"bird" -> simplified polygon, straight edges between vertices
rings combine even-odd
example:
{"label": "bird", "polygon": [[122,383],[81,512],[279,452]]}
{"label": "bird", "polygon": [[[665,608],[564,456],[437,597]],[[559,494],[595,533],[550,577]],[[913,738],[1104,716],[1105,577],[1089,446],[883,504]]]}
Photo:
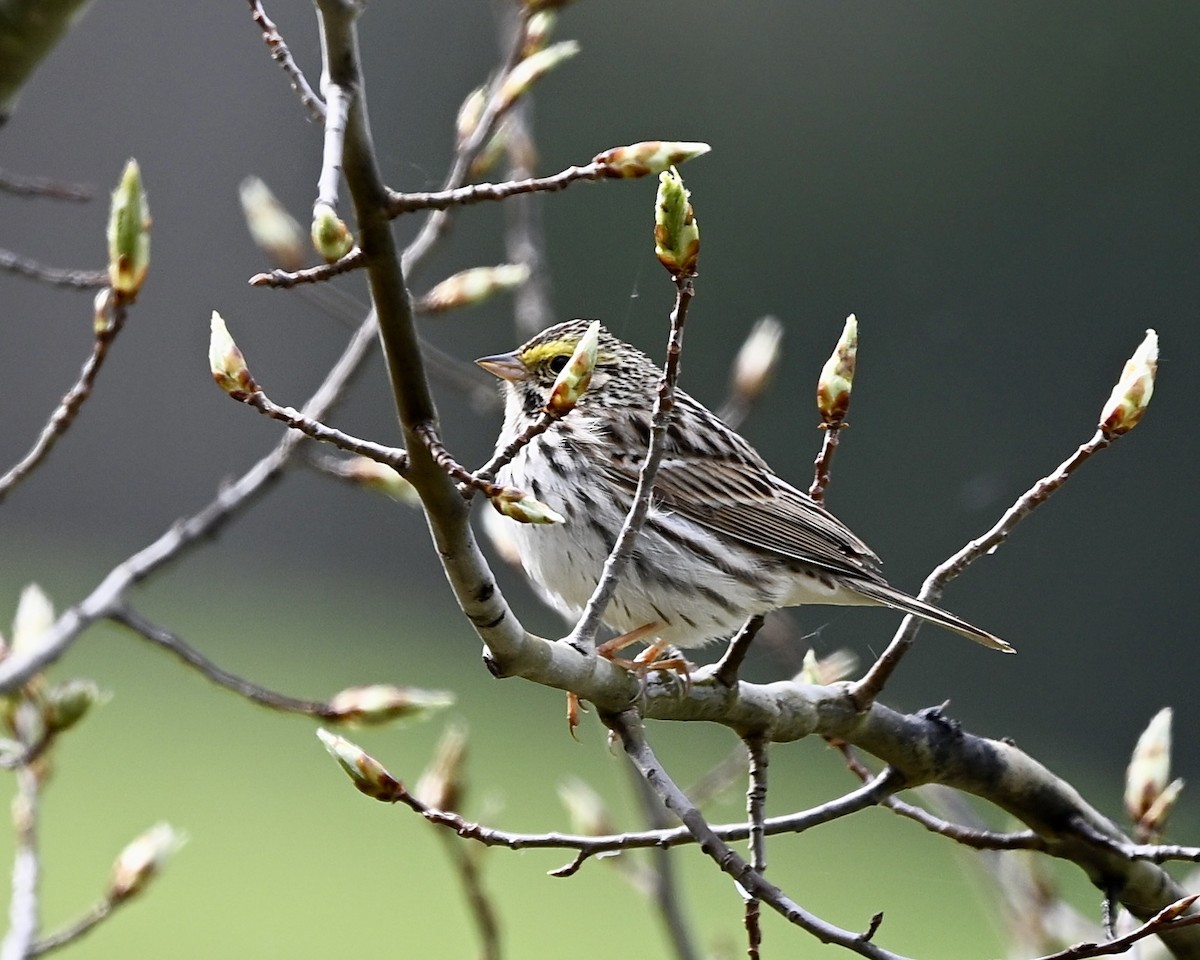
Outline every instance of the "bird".
{"label": "bird", "polygon": [[[651,505],[628,562],[602,618],[619,635],[653,634],[661,645],[686,649],[731,636],[751,617],[785,607],[813,604],[886,606],[928,621],[998,651],[1015,652],[1007,642],[951,613],[901,591],[883,577],[878,556],[825,507],[780,477],[744,438],[684,390],[676,389],[673,415],[666,428],[664,453],[654,484]],[[592,380],[572,410],[522,447],[496,474],[497,482],[529,493],[562,517],[562,524],[514,524],[512,536],[524,570],[542,597],[566,616],[576,620],[592,595],[630,507],[650,440],[652,413],[662,372],[649,356],[600,327]],[[495,449],[501,451],[544,414],[555,383],[592,321],[575,319],[553,325],[510,352],[480,358],[474,362],[501,380],[505,415]]]}

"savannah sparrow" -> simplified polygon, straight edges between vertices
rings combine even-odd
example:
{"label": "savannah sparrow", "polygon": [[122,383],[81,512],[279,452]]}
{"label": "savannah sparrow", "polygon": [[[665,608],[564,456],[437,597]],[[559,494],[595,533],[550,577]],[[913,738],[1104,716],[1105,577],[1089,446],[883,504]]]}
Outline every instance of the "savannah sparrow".
{"label": "savannah sparrow", "polygon": [[[678,391],[650,511],[604,617],[605,624],[623,634],[654,623],[653,635],[682,649],[732,635],[749,616],[800,604],[885,605],[928,620],[992,648],[1013,652],[1003,640],[889,585],[879,571],[877,555],[831,513],[778,476],[741,436],[684,391]],[[651,417],[660,371],[648,356],[602,329],[592,382],[573,411],[525,446],[498,474],[498,481],[527,491],[566,518],[563,525],[516,524],[512,531],[525,571],[552,605],[576,618],[587,603],[629,509],[649,440]],[[475,361],[503,381],[506,415],[496,449],[502,449],[543,412],[555,381],[590,323],[574,319],[548,328],[512,352]]]}

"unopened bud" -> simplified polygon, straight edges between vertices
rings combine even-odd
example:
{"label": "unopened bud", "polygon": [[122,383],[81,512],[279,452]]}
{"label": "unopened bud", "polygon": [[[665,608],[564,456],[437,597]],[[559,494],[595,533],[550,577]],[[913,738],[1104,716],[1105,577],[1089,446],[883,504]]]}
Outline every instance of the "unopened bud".
{"label": "unopened bud", "polygon": [[104,699],[99,687],[93,681],[82,679],[75,679],[56,685],[43,693],[43,717],[47,730],[54,733],[64,732],[80,721],[92,707]]}
{"label": "unopened bud", "polygon": [[561,801],[568,812],[573,832],[589,836],[597,836],[616,833],[615,823],[602,797],[587,783],[577,778],[571,778],[559,784],[558,793]]}
{"label": "unopened bud", "polygon": [[543,524],[558,524],[565,523],[565,518],[545,504],[520,489],[505,487],[489,499],[493,507],[503,515],[522,523]]}
{"label": "unopened bud", "polygon": [[1143,415],[1152,397],[1158,361],[1158,339],[1155,331],[1149,328],[1142,342],[1127,362],[1119,379],[1101,413],[1099,428],[1107,438],[1111,439],[1126,433],[1135,427]]}
{"label": "unopened bud", "polygon": [[122,297],[131,298],[136,295],[146,276],[150,260],[150,216],[137,162],[131,158],[125,166],[120,183],[113,193],[107,232],[109,260],[108,270],[111,287]]}
{"label": "unopened bud", "polygon": [[499,111],[505,110],[517,99],[525,93],[543,76],[566,60],[576,55],[581,50],[577,41],[570,40],[552,44],[523,59],[509,71],[502,84],[499,96]]}
{"label": "unopened bud", "polygon": [[438,313],[465,306],[480,303],[498,294],[514,289],[527,281],[530,273],[528,265],[522,263],[470,268],[455,274],[440,282],[419,300],[417,307],[419,311],[427,313]]}
{"label": "unopened bud", "polygon": [[368,796],[384,802],[393,802],[404,795],[404,787],[379,762],[347,739],[319,728],[316,733],[326,749],[348,775],[358,790]]}
{"label": "unopened bud", "polygon": [[599,331],[600,325],[599,321],[593,321],[578,342],[570,359],[558,375],[545,408],[547,412],[560,417],[564,416],[573,409],[590,384],[597,360]]}
{"label": "unopened bud", "polygon": [[676,279],[694,276],[700,247],[698,224],[689,200],[689,194],[676,170],[672,168],[659,174],[659,186],[656,199],[654,236],[656,257]]}
{"label": "unopened bud", "polygon": [[120,901],[141,892],[161,869],[169,857],[179,850],[186,841],[186,836],[164,822],[156,825],[138,837],[123,849],[114,864],[109,884],[108,896],[111,900]]}
{"label": "unopened bud", "polygon": [[1136,742],[1126,774],[1125,794],[1124,799],[1126,811],[1135,824],[1140,822],[1167,786],[1170,770],[1171,730],[1172,711],[1169,707],[1161,710],[1153,717]]}
{"label": "unopened bud", "polygon": [[544,8],[532,13],[525,22],[522,57],[526,58],[545,48],[557,19],[557,13],[554,9]]}
{"label": "unopened bud", "polygon": [[635,178],[664,172],[671,167],[711,152],[711,145],[701,142],[667,141],[653,140],[612,148],[593,157],[593,163],[605,165],[607,177]]}
{"label": "unopened bud", "polygon": [[800,672],[794,677],[797,682],[813,685],[827,685],[850,676],[857,667],[858,659],[853,652],[843,649],[836,650],[824,657],[818,658],[814,650],[810,648],[805,654]]}
{"label": "unopened bud", "polygon": [[346,225],[337,215],[333,207],[325,203],[317,203],[314,207],[311,229],[311,237],[314,248],[319,255],[329,263],[335,262],[350,252],[354,246],[354,239]]}
{"label": "unopened bud", "polygon": [[824,425],[840,425],[844,419],[851,397],[855,369],[858,338],[856,315],[852,314],[846,320],[843,331],[834,351],[824,365],[819,378],[817,390],[817,405]]}
{"label": "unopened bud", "polygon": [[343,689],[330,700],[328,706],[337,721],[353,725],[377,725],[400,719],[422,719],[453,704],[454,696],[448,692],[399,687],[385,684],[377,684]]}
{"label": "unopened bud", "polygon": [[469,140],[477,127],[487,102],[487,88],[482,86],[476,88],[470,92],[459,108],[456,118],[456,134],[457,142],[460,147]]}
{"label": "unopened bud", "polygon": [[325,466],[337,475],[387,496],[396,501],[414,506],[420,502],[420,498],[412,484],[393,467],[364,456],[355,456],[344,460],[331,462]]}
{"label": "unopened bud", "polygon": [[462,810],[466,785],[464,771],[467,743],[466,728],[460,724],[450,724],[439,740],[430,764],[422,774],[414,790],[415,796],[424,804],[433,809],[450,812],[457,812]]}
{"label": "unopened bud", "polygon": [[738,352],[732,371],[731,393],[739,404],[746,405],[755,402],[768,385],[780,358],[784,329],[779,320],[771,316],[764,316],[757,321]]}
{"label": "unopened bud", "polygon": [[1165,831],[1167,821],[1178,800],[1185,782],[1178,778],[1167,784],[1136,825],[1136,837],[1143,842],[1151,842],[1162,836]]}
{"label": "unopened bud", "polygon": [[24,588],[20,596],[13,622],[10,649],[11,654],[20,658],[33,657],[40,649],[44,640],[55,621],[55,616],[52,603],[43,590],[34,582]]}
{"label": "unopened bud", "polygon": [[111,309],[114,293],[112,287],[104,287],[97,291],[93,301],[94,314],[93,319],[93,332],[98,336],[107,331],[113,319]]}
{"label": "unopened bud", "polygon": [[291,271],[299,269],[305,262],[306,245],[303,230],[300,224],[274,195],[264,181],[254,175],[243,180],[239,187],[239,196],[245,220],[254,243],[272,258],[279,267]]}
{"label": "unopened bud", "polygon": [[224,390],[236,399],[243,399],[246,395],[256,392],[258,388],[248,369],[243,355],[230,335],[224,320],[218,312],[214,310],[211,319],[211,329],[209,351],[210,371],[215,382]]}

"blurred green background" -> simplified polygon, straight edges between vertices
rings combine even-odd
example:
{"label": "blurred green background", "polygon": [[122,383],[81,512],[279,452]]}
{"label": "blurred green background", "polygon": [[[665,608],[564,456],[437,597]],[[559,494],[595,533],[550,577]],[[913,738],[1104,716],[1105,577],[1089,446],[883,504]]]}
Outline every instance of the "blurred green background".
{"label": "blurred green background", "polygon": [[[708,140],[714,153],[684,168],[704,234],[703,269],[689,323],[684,387],[715,406],[722,399],[728,361],[756,317],[773,312],[788,328],[781,373],[744,431],[783,475],[806,481],[817,442],[811,386],[849,311],[861,321],[860,375],[828,502],[882,555],[892,582],[908,588],[1086,439],[1123,362],[1149,325],[1163,338],[1159,386],[1148,418],[951,590],[947,605],[1014,642],[1020,655],[1001,659],[944,633],[927,630],[887,696],[906,710],[942,702],[975,733],[1012,736],[1116,817],[1125,760],[1139,730],[1161,705],[1176,707],[1178,773],[1194,777],[1193,616],[1195,435],[1198,277],[1200,10],[1193,4],[1062,3],[657,2],[579,0],[562,15],[557,36],[578,38],[584,51],[540,86],[534,116],[543,173],[647,137]],[[204,362],[210,310],[223,312],[258,378],[279,402],[300,402],[339,351],[347,329],[302,295],[250,289],[244,280],[265,265],[243,229],[235,187],[254,172],[305,220],[319,165],[320,132],[306,120],[241,4],[96,3],[34,77],[0,140],[5,168],[110,187],[130,154],[141,162],[155,224],[152,273],[90,404],[43,470],[0,507],[0,611],[11,611],[22,584],[36,579],[64,606],[260,455],[279,432],[213,388]],[[192,840],[154,891],[75,949],[75,956],[311,956],[364,945],[441,957],[473,954],[474,939],[439,843],[423,822],[360,798],[319,747],[309,723],[252,709],[112,628],[89,632],[54,674],[95,676],[116,697],[65,742],[46,808],[46,924],[53,928],[90,902],[122,844],[160,818],[187,828]],[[560,695],[486,676],[473,635],[459,622],[417,514],[299,470],[223,537],[138,592],[138,606],[235,671],[297,695],[325,696],[351,683],[385,681],[454,689],[471,735],[471,813],[514,830],[566,828],[554,791],[561,778],[582,775],[624,811],[629,781],[590,720],[576,745],[566,734]],[[989,913],[950,846],[880,812],[771,846],[771,875],[808,907],[853,928],[885,909],[883,944],[931,958],[998,953]],[[376,141],[387,180],[400,189],[436,188],[450,156],[454,110],[497,59],[493,8],[481,0],[371,5],[361,23]],[[580,184],[541,205],[558,315],[601,317],[617,333],[660,356],[672,291],[649,251],[652,182]],[[485,859],[511,956],[664,954],[650,908],[603,863],[568,881],[544,877],[563,856],[494,851]],[[20,457],[79,367],[90,341],[90,299],[1,274],[0,464]],[[57,266],[101,266],[105,207],[0,198],[0,245]],[[772,752],[772,813],[818,802],[849,785],[836,757],[814,743]],[[739,900],[693,851],[680,853],[689,905],[704,947],[741,951]],[[464,209],[451,240],[413,283],[418,293],[457,268],[502,260],[503,208]],[[819,649],[880,650],[896,621],[889,613],[814,607],[789,619]],[[425,322],[423,334],[465,359],[515,344],[507,302]],[[398,434],[377,361],[333,420],[346,430],[390,443]],[[732,748],[724,730],[667,726],[652,733],[684,783]],[[419,775],[442,721],[358,738],[401,778]],[[499,421],[439,389],[448,442],[466,463],[485,458]],[[320,70],[312,9],[294,1],[268,7],[314,83]],[[758,680],[789,675],[803,650],[764,643],[749,671]],[[557,621],[504,572],[502,581],[529,627],[554,634]],[[819,950],[767,918],[768,945],[808,957]],[[1195,805],[1185,793],[1174,838],[1195,841]],[[742,804],[736,790],[712,815],[734,820]]]}

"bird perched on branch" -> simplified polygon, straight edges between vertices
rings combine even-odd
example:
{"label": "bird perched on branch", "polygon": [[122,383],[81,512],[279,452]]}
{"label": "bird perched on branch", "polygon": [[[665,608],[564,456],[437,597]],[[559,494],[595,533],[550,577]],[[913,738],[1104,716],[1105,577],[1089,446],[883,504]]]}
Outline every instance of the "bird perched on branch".
{"label": "bird perched on branch", "polygon": [[[676,390],[674,415],[667,429],[665,452],[654,486],[652,506],[602,620],[619,633],[651,633],[663,643],[686,649],[732,635],[749,617],[783,607],[807,604],[884,605],[920,617],[996,650],[1014,652],[1007,642],[944,610],[906,594],[883,579],[875,553],[828,510],[778,476],[741,436],[685,392]],[[512,533],[525,570],[547,599],[567,616],[577,617],[587,604],[632,503],[651,433],[651,419],[661,372],[647,355],[601,328],[590,383],[571,411],[525,445],[497,475],[498,482],[526,491],[562,517],[563,524],[517,524]],[[506,413],[496,449],[501,450],[544,414],[560,372],[566,367],[591,322],[574,320],[550,327],[515,350],[475,361],[502,381]]]}

